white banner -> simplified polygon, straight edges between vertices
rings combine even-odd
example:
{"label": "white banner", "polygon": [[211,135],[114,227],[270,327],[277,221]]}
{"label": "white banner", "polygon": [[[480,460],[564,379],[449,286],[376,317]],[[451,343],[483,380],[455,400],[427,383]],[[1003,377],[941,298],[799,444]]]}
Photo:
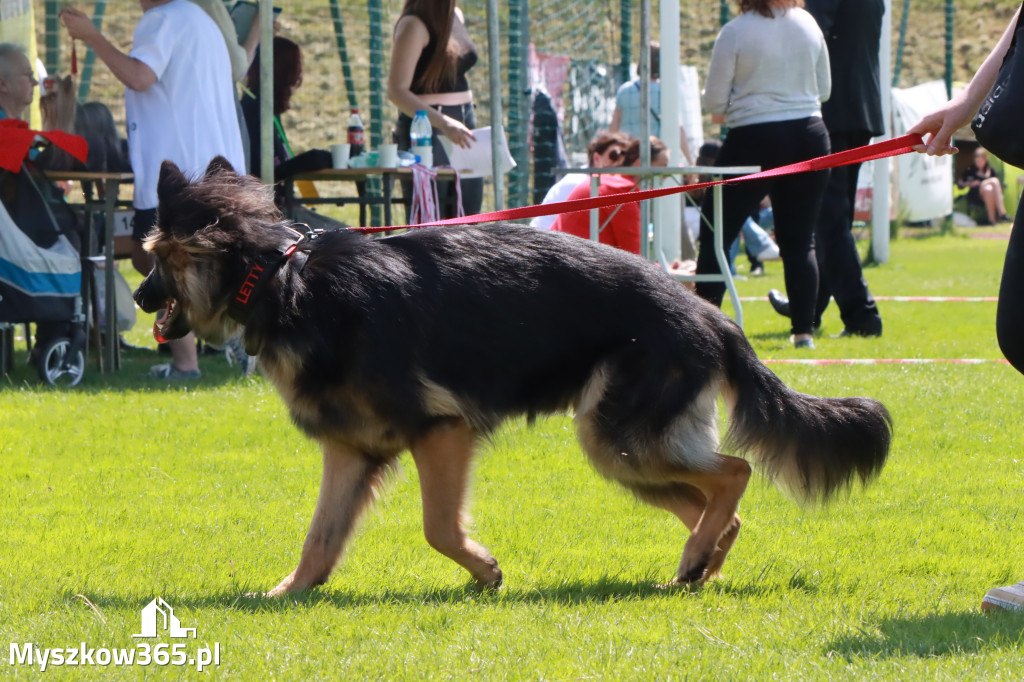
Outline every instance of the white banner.
{"label": "white banner", "polygon": [[[951,214],[953,198],[952,156],[936,157],[914,153],[900,156],[896,161],[898,169],[899,196],[898,215],[901,220],[912,222],[926,221]],[[932,81],[911,88],[903,89],[892,88],[893,120],[893,137],[901,136],[925,115],[933,111],[947,101],[946,89],[943,81]]]}

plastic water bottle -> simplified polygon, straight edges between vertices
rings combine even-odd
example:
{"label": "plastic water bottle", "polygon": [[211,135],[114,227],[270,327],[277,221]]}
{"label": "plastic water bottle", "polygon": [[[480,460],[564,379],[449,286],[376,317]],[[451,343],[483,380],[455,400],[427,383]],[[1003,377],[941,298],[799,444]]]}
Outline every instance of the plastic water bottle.
{"label": "plastic water bottle", "polygon": [[432,136],[432,127],[430,123],[425,110],[417,110],[411,124],[410,133],[412,153],[420,157],[420,162],[424,165],[430,167],[433,165],[432,153],[433,149]]}
{"label": "plastic water bottle", "polygon": [[347,133],[347,142],[351,145],[350,152],[350,158],[358,156],[364,151],[364,127],[359,114],[358,109],[351,109]]}

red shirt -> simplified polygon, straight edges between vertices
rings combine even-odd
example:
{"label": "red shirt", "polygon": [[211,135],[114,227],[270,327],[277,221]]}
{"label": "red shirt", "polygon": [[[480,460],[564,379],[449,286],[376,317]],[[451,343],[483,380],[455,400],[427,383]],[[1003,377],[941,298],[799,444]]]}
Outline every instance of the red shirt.
{"label": "red shirt", "polygon": [[[639,203],[633,202],[599,209],[599,227],[605,225],[599,234],[599,242],[637,254],[640,253],[641,222]],[[590,236],[590,211],[579,211],[559,215],[550,229],[569,233],[588,240]],[[600,175],[598,197],[632,191],[636,186],[636,181],[632,177],[615,174]],[[590,181],[585,181],[572,190],[567,200],[590,198]]]}

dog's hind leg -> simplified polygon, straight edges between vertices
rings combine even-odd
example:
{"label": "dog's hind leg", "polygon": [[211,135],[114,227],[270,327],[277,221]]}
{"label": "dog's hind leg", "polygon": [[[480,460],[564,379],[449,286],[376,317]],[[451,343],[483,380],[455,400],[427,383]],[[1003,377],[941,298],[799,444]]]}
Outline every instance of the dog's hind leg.
{"label": "dog's hind leg", "polygon": [[[649,485],[626,484],[629,489],[642,501],[673,513],[692,533],[699,523],[707,505],[707,500],[703,493],[695,487],[687,484]],[[733,521],[719,539],[705,571],[703,581],[718,576],[727,555],[738,536],[741,524],[739,516],[734,514]]]}
{"label": "dog's hind leg", "polygon": [[502,574],[496,561],[486,549],[466,536],[461,517],[471,460],[474,452],[475,434],[463,420],[449,420],[432,429],[413,444],[412,453],[420,479],[424,519],[424,530],[427,541],[433,548],[465,567],[481,587],[500,587]]}
{"label": "dog's hind leg", "polygon": [[371,499],[390,462],[368,458],[354,451],[324,444],[324,462],[323,475],[316,507],[303,547],[299,566],[266,596],[273,597],[310,588],[325,583],[333,569],[354,527],[360,513]]}
{"label": "dog's hind leg", "polygon": [[740,499],[744,493],[751,474],[751,467],[746,461],[740,458],[716,454],[717,462],[716,470],[705,472],[681,471],[666,464],[657,476],[665,480],[674,480],[697,488],[706,498],[706,506],[686,542],[676,577],[672,582],[676,584],[703,582],[720,570],[725,557],[738,535],[740,523],[736,510]]}

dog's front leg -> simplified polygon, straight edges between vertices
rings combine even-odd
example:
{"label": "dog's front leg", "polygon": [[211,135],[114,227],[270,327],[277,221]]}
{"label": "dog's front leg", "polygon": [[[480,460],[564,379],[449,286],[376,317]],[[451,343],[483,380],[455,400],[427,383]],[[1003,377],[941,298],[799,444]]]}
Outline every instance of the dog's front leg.
{"label": "dog's front leg", "polygon": [[266,596],[273,597],[323,584],[327,579],[338,559],[362,509],[366,506],[388,463],[381,460],[374,460],[347,449],[325,444],[323,452],[324,468],[317,504],[304,544],[299,566]]}
{"label": "dog's front leg", "polygon": [[462,419],[445,423],[434,428],[414,444],[412,450],[420,481],[424,518],[424,530],[427,541],[433,548],[466,568],[481,587],[497,588],[501,585],[502,574],[496,561],[486,549],[466,536],[461,520],[461,515],[475,440],[474,433]]}

